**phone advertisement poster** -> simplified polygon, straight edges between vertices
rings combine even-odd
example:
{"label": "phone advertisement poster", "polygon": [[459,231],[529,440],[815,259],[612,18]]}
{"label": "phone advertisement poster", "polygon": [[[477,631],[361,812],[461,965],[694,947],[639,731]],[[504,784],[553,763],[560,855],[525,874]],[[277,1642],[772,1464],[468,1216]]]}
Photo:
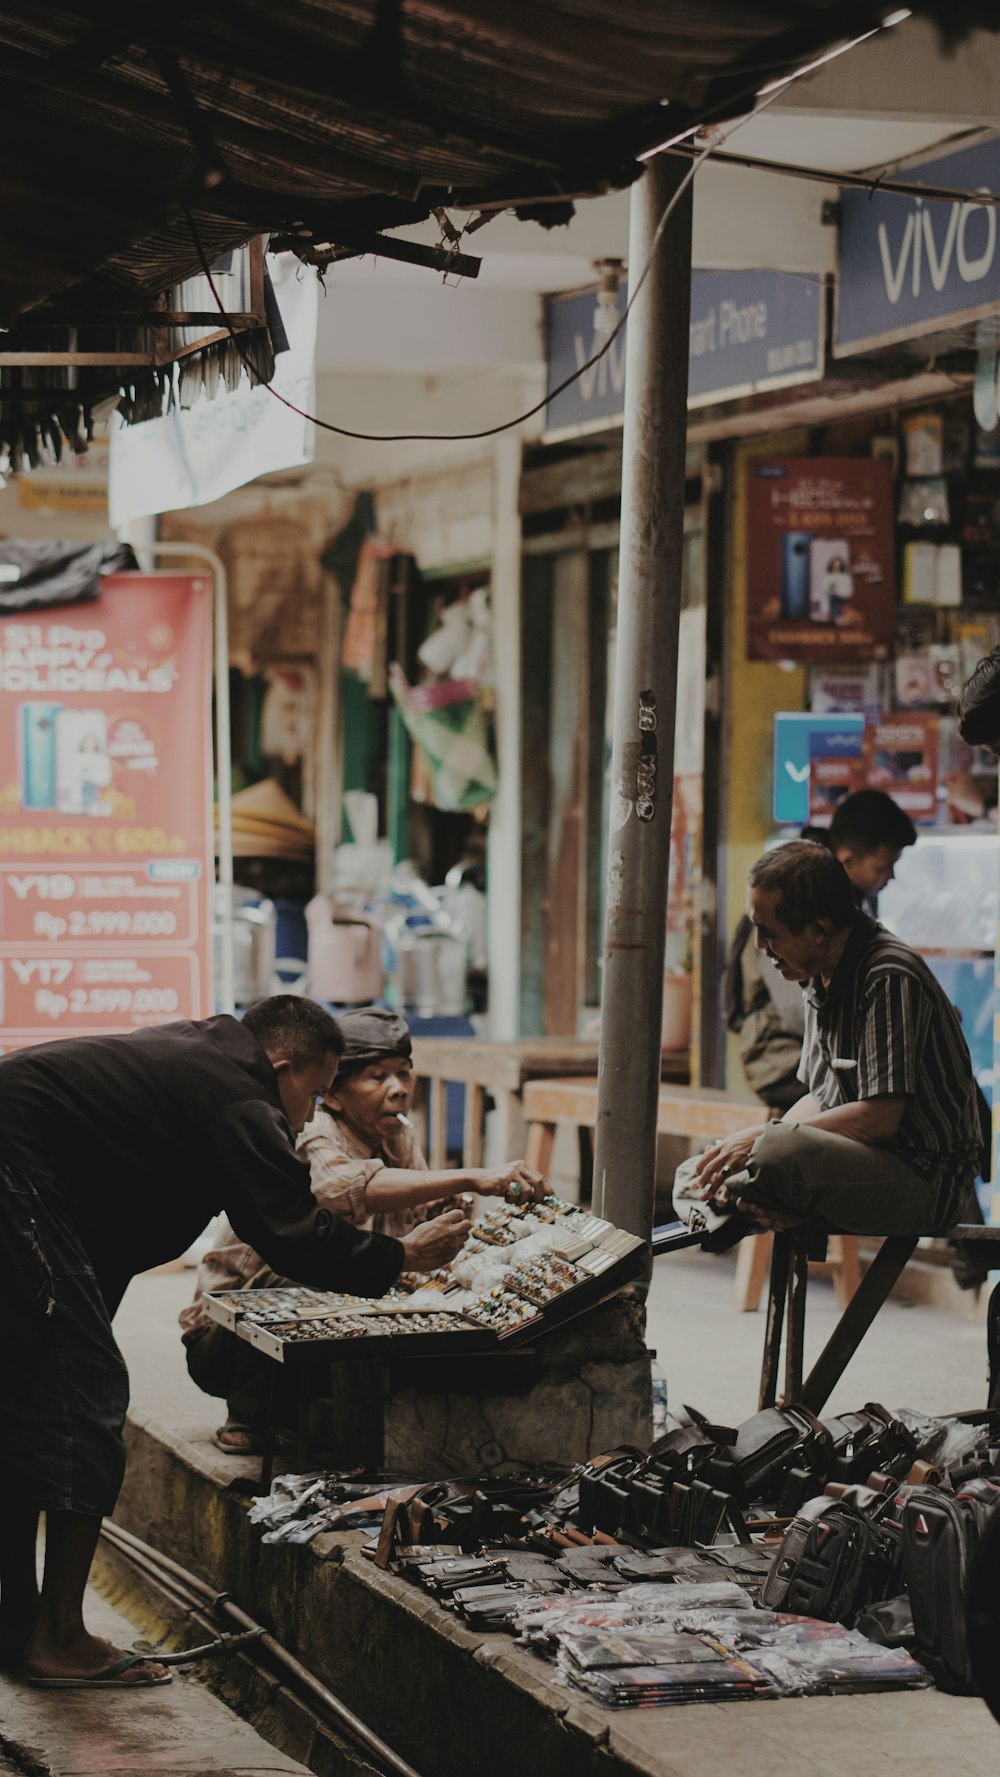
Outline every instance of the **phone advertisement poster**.
{"label": "phone advertisement poster", "polygon": [[916,824],[932,824],[937,816],[938,743],[939,720],[936,713],[903,711],[866,724],[863,746],[864,760],[864,783],[891,796]]}
{"label": "phone advertisement poster", "polygon": [[886,460],[865,458],[823,459],[759,459],[747,465],[747,653],[749,659],[787,659],[817,664],[883,660],[888,656],[893,640],[895,573],[892,466]]}
{"label": "phone advertisement poster", "polygon": [[0,1047],[5,1050],[62,1036],[106,1033],[211,1014],[211,914],[213,885],[211,683],[211,587],[206,575],[125,573],[103,577],[98,600],[0,618]]}

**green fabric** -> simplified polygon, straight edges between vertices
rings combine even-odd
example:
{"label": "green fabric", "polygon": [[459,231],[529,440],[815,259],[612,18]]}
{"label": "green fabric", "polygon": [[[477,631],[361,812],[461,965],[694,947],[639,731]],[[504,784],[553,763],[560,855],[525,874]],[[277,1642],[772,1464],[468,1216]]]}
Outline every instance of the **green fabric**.
{"label": "green fabric", "polygon": [[424,754],[429,767],[435,804],[440,810],[458,812],[493,801],[497,791],[497,772],[489,741],[485,711],[480,696],[431,710],[415,709],[408,703],[405,692],[392,685],[393,695],[411,737]]}

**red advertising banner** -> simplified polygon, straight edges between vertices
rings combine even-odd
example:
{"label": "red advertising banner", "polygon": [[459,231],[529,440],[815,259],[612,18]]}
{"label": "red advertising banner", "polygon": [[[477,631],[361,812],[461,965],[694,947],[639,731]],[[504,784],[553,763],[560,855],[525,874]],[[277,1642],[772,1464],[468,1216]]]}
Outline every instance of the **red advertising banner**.
{"label": "red advertising banner", "polygon": [[892,466],[886,460],[865,458],[823,459],[758,459],[747,465],[747,658],[817,663],[887,659],[894,638],[895,552]]}
{"label": "red advertising banner", "polygon": [[915,823],[933,823],[937,815],[938,715],[931,712],[900,711],[866,724],[863,744],[865,785],[890,795]]}
{"label": "red advertising banner", "polygon": [[211,585],[206,575],[136,574],[106,575],[96,602],[0,618],[0,1045],[5,1050],[63,1035],[97,1034],[211,1013],[211,915],[214,874],[211,775]]}

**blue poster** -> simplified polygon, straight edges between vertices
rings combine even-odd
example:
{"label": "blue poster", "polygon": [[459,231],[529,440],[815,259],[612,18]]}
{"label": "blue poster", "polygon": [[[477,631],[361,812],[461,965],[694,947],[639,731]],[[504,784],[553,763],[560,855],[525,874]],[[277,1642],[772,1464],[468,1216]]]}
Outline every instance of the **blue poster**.
{"label": "blue poster", "polygon": [[[969,319],[1000,304],[1000,261],[997,208],[970,201],[908,197],[883,191],[856,189],[842,192],[839,268],[833,355],[842,355],[924,333],[931,324]],[[1000,142],[994,140],[898,173],[905,182],[959,191],[996,193],[1000,177]]]}
{"label": "blue poster", "polygon": [[773,811],[776,824],[800,827],[808,823],[810,808],[810,767],[813,758],[854,757],[860,756],[865,722],[864,715],[832,713],[778,713],[774,719],[774,766]]}
{"label": "blue poster", "polygon": [[[697,271],[692,274],[688,401],[693,406],[817,378],[823,373],[824,293],[822,278],[773,271]],[[550,431],[620,421],[624,411],[626,327],[596,364],[588,364],[604,343],[604,337],[595,331],[596,291],[549,298],[546,307],[548,405],[545,428]],[[584,365],[590,365],[560,394],[553,392]],[[618,296],[618,314],[623,314],[628,297],[623,289]]]}

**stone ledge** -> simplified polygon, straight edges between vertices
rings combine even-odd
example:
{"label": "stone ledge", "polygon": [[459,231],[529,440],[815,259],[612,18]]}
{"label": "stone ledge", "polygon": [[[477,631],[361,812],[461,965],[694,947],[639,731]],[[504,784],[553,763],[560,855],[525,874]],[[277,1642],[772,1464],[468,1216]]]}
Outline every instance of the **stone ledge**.
{"label": "stone ledge", "polygon": [[223,1457],[206,1442],[184,1441],[147,1415],[128,1424],[129,1465],[116,1520],[236,1600],[419,1770],[447,1777],[509,1777],[513,1768],[530,1777],[689,1777],[717,1768],[742,1777],[841,1777],[845,1770],[922,1769],[944,1757],[950,1777],[979,1777],[996,1762],[996,1727],[980,1702],[928,1693],[695,1706],[664,1710],[604,1711],[556,1682],[551,1669],[503,1635],[480,1636],[411,1584],[375,1568],[362,1554],[363,1533],[328,1534],[303,1547],[264,1544],[245,1513],[258,1465]]}

